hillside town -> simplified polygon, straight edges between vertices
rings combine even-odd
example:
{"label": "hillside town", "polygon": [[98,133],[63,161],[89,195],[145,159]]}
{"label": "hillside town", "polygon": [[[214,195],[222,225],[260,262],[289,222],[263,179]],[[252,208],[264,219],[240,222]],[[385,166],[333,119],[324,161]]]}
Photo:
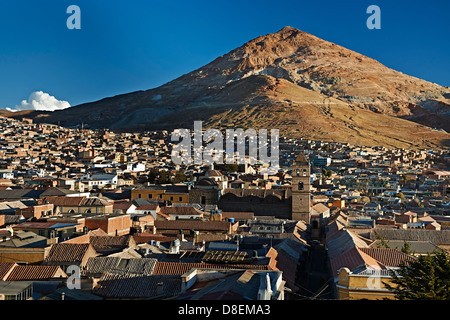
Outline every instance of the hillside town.
{"label": "hillside town", "polygon": [[[174,144],[168,131],[131,133],[34,123],[32,119],[17,120],[0,116],[0,300],[109,300],[113,299],[196,300],[309,300],[314,299],[355,300],[396,299],[394,293],[384,285],[401,265],[415,262],[420,256],[450,251],[450,197],[447,192],[450,182],[450,154],[448,149],[435,150],[356,146],[346,143],[280,138],[280,170],[270,175],[262,163],[248,164],[177,165],[172,162],[171,153]],[[372,285],[374,276],[383,279],[377,286]]]}

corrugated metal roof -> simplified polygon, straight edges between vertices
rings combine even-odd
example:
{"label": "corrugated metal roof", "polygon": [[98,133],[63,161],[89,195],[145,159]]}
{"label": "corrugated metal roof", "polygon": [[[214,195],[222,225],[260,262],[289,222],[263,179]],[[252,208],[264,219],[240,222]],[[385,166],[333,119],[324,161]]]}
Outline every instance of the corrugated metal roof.
{"label": "corrugated metal roof", "polygon": [[[415,253],[418,254],[431,253],[436,250],[443,250],[438,247],[431,242],[429,241],[407,241],[407,242],[410,246],[410,250]],[[405,242],[404,240],[389,240],[387,243],[390,248],[394,248],[400,250],[404,246]],[[380,240],[377,240],[372,244],[369,246],[374,248],[378,246],[381,242]]]}
{"label": "corrugated metal roof", "polygon": [[125,259],[117,257],[93,257],[88,259],[85,272],[83,272],[87,275],[101,274],[105,272],[114,273],[128,274],[132,274],[151,275],[152,274],[157,261],[156,259],[150,258],[145,258]]}
{"label": "corrugated metal roof", "polygon": [[417,241],[429,241],[436,245],[450,245],[450,230],[435,230],[413,229],[377,229],[371,231],[370,238],[376,241],[377,237],[376,232],[380,236],[386,240],[394,240]]}
{"label": "corrugated metal roof", "polygon": [[236,263],[247,263],[250,261],[247,252],[243,251],[237,251],[215,250],[208,250],[204,255],[202,259],[203,262],[212,263],[222,262],[223,263],[231,263],[229,262]]}
{"label": "corrugated metal roof", "polygon": [[[101,277],[96,287],[92,290],[94,294],[107,298],[163,298],[178,295],[181,291],[181,279],[178,275],[174,276],[166,275],[144,275],[128,274],[106,273]],[[159,295],[158,288],[158,283],[161,283],[161,295]]]}

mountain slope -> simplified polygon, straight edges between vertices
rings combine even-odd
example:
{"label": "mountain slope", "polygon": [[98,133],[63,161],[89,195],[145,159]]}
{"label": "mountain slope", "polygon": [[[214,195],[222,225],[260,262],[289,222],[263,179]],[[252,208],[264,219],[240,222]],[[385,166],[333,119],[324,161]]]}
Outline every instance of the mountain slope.
{"label": "mountain slope", "polygon": [[51,113],[42,113],[33,116],[36,121],[55,123],[71,126],[83,123],[93,128],[105,127],[117,130],[142,130],[192,127],[194,120],[204,120],[206,125],[218,128],[229,126],[261,128],[278,128],[283,133],[309,138],[375,145],[384,144],[403,147],[449,145],[449,134],[432,128],[450,131],[450,89],[393,70],[370,58],[291,27],[285,27],[279,32],[259,37],[246,43],[200,68],[154,89],[129,93]]}

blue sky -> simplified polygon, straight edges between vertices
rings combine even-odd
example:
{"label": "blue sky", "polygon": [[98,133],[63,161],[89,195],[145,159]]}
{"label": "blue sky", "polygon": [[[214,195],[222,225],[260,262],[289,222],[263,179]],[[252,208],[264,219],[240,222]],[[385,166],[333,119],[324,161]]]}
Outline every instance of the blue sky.
{"label": "blue sky", "polygon": [[[30,1],[17,0],[0,2],[0,108],[13,107],[29,97],[32,92],[40,90],[75,105],[123,93],[154,88],[204,65],[235,48],[258,36],[278,31],[285,26],[291,26],[373,58],[389,67],[410,75],[450,87],[450,24],[448,20],[450,12],[450,1],[444,0],[415,1],[373,0],[324,1],[248,0],[215,1],[135,0],[124,1],[112,0],[51,0]],[[381,8],[381,30],[370,30],[366,27],[367,7],[374,4]],[[66,27],[67,7],[73,4],[81,8],[81,30],[70,30]]]}

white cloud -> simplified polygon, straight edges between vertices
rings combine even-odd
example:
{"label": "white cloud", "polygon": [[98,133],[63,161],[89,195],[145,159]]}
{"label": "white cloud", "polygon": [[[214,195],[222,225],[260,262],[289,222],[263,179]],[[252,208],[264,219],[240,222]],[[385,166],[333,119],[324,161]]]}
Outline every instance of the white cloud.
{"label": "white cloud", "polygon": [[55,97],[41,91],[37,91],[30,94],[29,100],[23,100],[20,105],[16,105],[14,109],[6,108],[9,111],[38,110],[43,111],[52,111],[65,109],[71,107],[69,102],[56,99]]}

